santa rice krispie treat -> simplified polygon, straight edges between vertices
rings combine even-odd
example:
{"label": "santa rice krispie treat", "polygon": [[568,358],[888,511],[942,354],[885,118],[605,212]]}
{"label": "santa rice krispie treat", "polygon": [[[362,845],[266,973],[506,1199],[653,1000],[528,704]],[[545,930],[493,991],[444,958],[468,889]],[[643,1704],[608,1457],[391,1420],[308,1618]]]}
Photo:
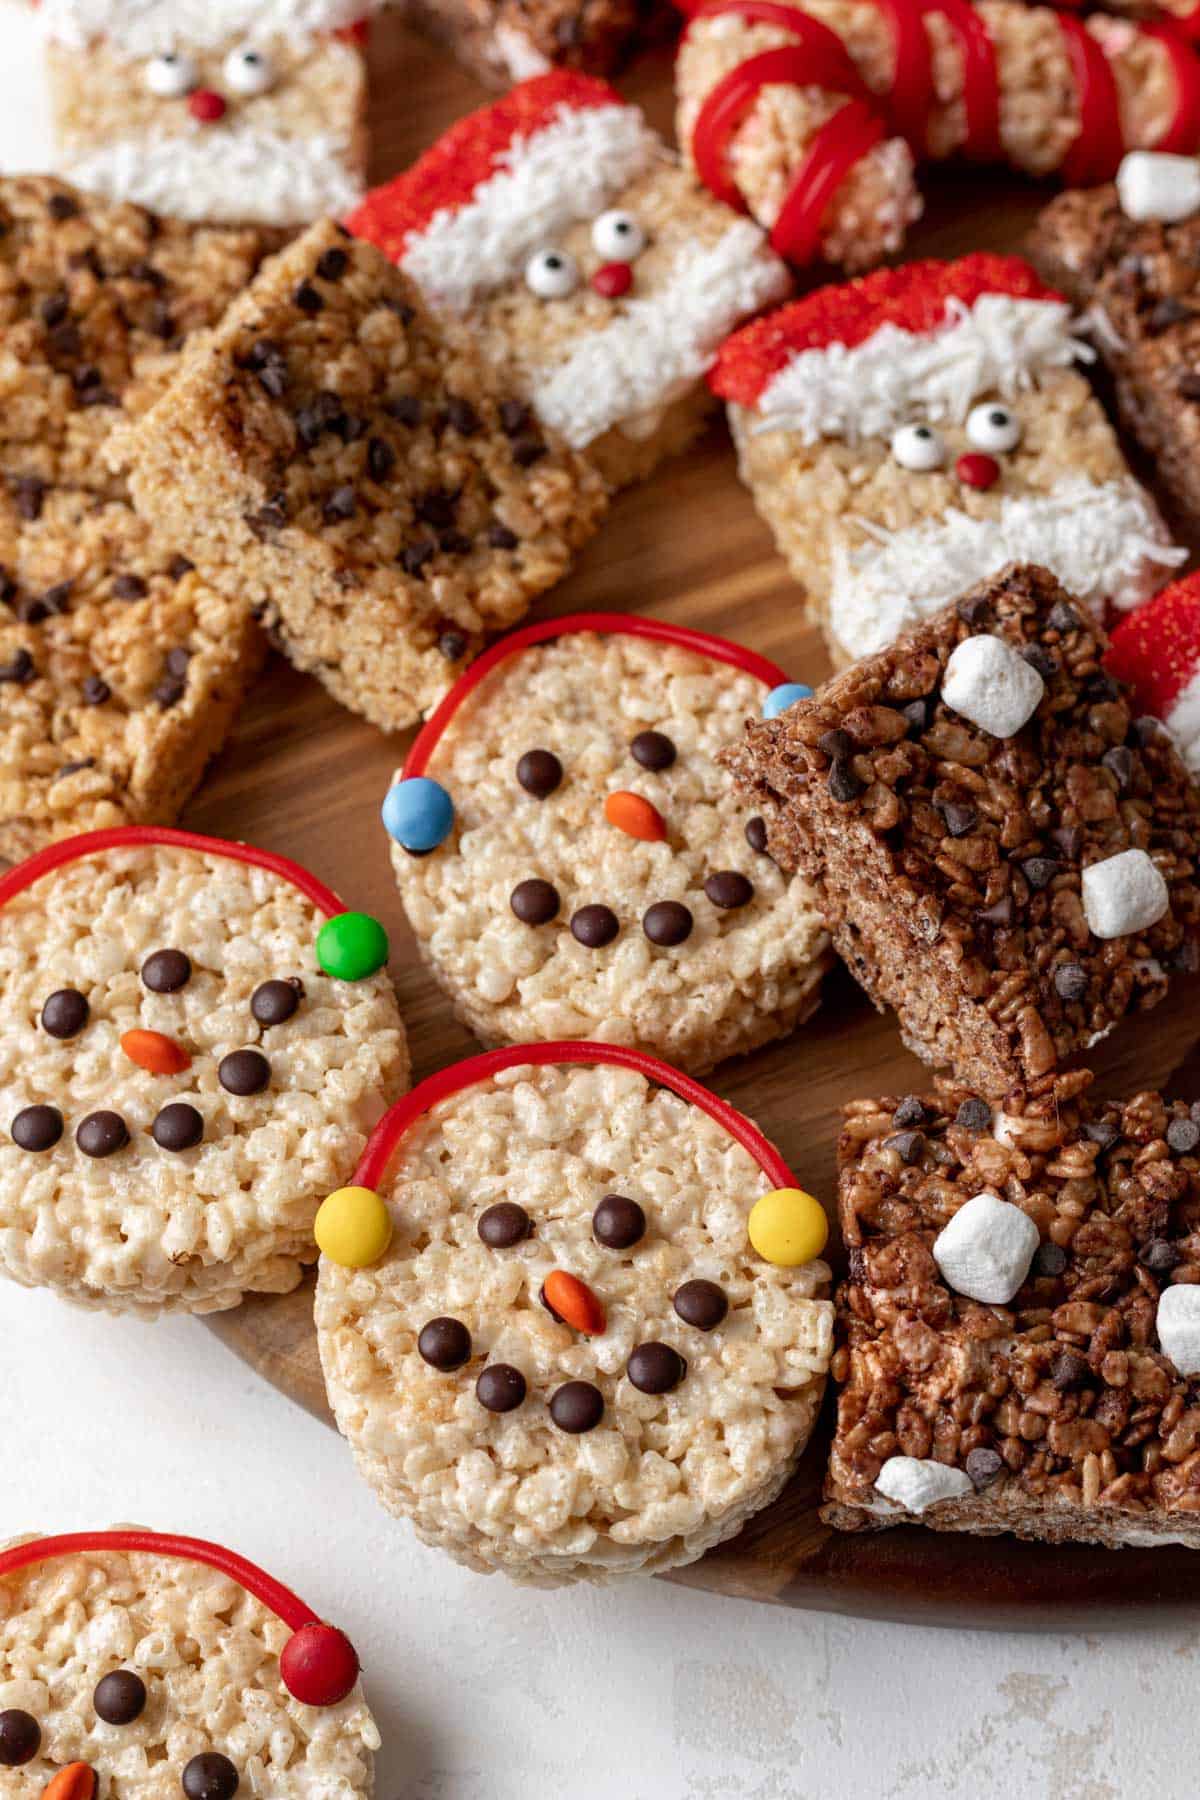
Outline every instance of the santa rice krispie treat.
{"label": "santa rice krispie treat", "polygon": [[645,476],[662,457],[683,448],[696,434],[711,403],[701,380],[721,340],[735,325],[788,292],[789,277],[753,222],[735,217],[704,194],[634,107],[603,82],[564,70],[533,80],[454,126],[404,176],[372,192],[349,221],[352,230],[378,244],[412,279],[438,314],[464,331],[491,361],[507,370],[539,419],[591,459],[616,487]]}
{"label": "santa rice krispie treat", "polygon": [[1136,704],[1148,714],[1160,719],[1170,732],[1186,765],[1195,774],[1200,774],[1200,574],[1192,574],[1166,588],[1116,627],[1106,659],[1106,668],[1132,689]]}
{"label": "santa rice krispie treat", "polygon": [[355,1800],[374,1791],[373,1756],[381,1738],[361,1691],[358,1657],[344,1633],[321,1620],[301,1599],[244,1558],[202,1540],[119,1526],[114,1530],[18,1539],[0,1551],[0,1797],[4,1800],[207,1800],[233,1800],[236,1794],[282,1800]]}
{"label": "santa rice krispie treat", "polygon": [[485,1043],[584,1037],[637,1046],[695,1073],[789,1031],[815,1010],[830,957],[826,935],[805,882],[783,876],[766,852],[762,821],[736,799],[715,757],[737,740],[746,719],[811,691],[768,662],[721,638],[628,615],[579,614],[527,628],[494,647],[461,679],[419,736],[384,807],[397,883],[422,953],[466,1024]]}
{"label": "santa rice krispie treat", "polygon": [[250,847],[176,831],[133,827],[81,836],[52,847],[0,877],[0,1271],[27,1286],[46,1286],[81,1304],[150,1316],[163,1310],[208,1312],[236,1305],[246,1292],[287,1292],[314,1258],[313,1219],[329,1186],[347,1178],[385,1107],[407,1084],[406,1038],[386,972],[387,938],[377,921],[353,911],[301,867]]}
{"label": "santa rice krispie treat", "polygon": [[1171,545],[1153,502],[1132,476],[1102,409],[1076,366],[1093,354],[1076,335],[1068,304],[1019,258],[976,253],[954,262],[924,261],[882,271],[843,286],[822,288],[739,331],[723,346],[709,380],[727,404],[742,473],[822,628],[837,665],[877,651],[970,586],[1014,561],[1043,565],[1094,612],[1131,608],[1152,593],[1187,553]]}
{"label": "santa rice krispie treat", "polygon": [[366,71],[362,20],[367,0],[151,0],[41,0],[61,173],[84,189],[144,204],[176,218],[294,226],[349,209],[361,194],[366,160]]}
{"label": "santa rice krispie treat", "polygon": [[328,1197],[317,1219],[322,1257],[315,1314],[330,1401],[364,1476],[388,1509],[412,1522],[419,1536],[475,1569],[545,1586],[680,1566],[730,1536],[783,1489],[816,1420],[831,1343],[825,1214],[749,1121],[668,1066],[619,1048],[567,1043],[492,1052],[430,1078],[381,1122],[350,1187]]}

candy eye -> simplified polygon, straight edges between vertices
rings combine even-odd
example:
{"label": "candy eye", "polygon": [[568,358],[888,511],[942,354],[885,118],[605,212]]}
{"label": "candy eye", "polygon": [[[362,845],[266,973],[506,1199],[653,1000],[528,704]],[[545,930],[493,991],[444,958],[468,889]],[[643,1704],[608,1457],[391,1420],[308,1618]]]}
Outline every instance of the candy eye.
{"label": "candy eye", "polygon": [[903,469],[920,472],[930,472],[942,467],[946,458],[945,444],[939,433],[927,425],[908,424],[901,427],[893,434],[890,447],[893,458]]}
{"label": "candy eye", "polygon": [[989,452],[1007,452],[1015,449],[1022,439],[1022,429],[1019,417],[1008,408],[995,404],[981,404],[972,409],[966,423],[967,436],[972,445]]}
{"label": "candy eye", "polygon": [[526,263],[524,274],[526,284],[536,296],[546,299],[566,298],[578,286],[579,272],[573,257],[563,250],[545,249],[534,253]]}
{"label": "candy eye", "polygon": [[633,214],[619,210],[609,210],[597,217],[592,228],[592,245],[597,254],[606,260],[632,261],[642,252],[646,244],[645,232]]}
{"label": "candy eye", "polygon": [[255,96],[267,91],[275,84],[276,72],[270,58],[255,48],[239,47],[230,52],[223,63],[223,78],[227,87],[240,96]]}
{"label": "candy eye", "polygon": [[145,67],[145,85],[153,95],[163,98],[179,98],[191,92],[198,83],[198,72],[192,60],[183,53],[167,52],[154,57]]}

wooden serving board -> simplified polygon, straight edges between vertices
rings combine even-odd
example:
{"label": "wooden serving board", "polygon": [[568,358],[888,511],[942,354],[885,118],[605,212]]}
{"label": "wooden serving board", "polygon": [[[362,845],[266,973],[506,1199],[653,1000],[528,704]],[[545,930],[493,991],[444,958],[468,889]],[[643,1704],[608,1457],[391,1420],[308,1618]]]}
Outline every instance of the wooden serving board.
{"label": "wooden serving board", "polygon": [[[718,1592],[801,1607],[931,1623],[1097,1628],[1200,1602],[1200,1555],[1168,1550],[1114,1553],[942,1535],[911,1528],[860,1536],[830,1533],[817,1516],[829,1421],[787,1492],[733,1541],[671,1579]],[[316,684],[273,659],[186,819],[191,828],[250,841],[297,858],[387,925],[393,945],[392,968],[410,1038],[415,1081],[477,1050],[419,964],[392,881],[378,806],[407,745],[338,709]],[[774,658],[797,678],[815,682],[829,671],[818,633],[805,625],[795,590],[737,475],[728,439],[718,422],[700,446],[618,500],[570,579],[536,609],[541,615],[592,608],[645,612],[733,637]],[[919,1089],[930,1076],[901,1046],[894,1023],[877,1015],[841,968],[826,983],[824,1007],[793,1039],[719,1069],[710,1085],[757,1121],[809,1187],[831,1205],[840,1107],[855,1096]],[[402,169],[443,128],[486,97],[451,61],[388,20],[375,28],[373,47],[375,177]],[[330,1424],[312,1324],[312,1279],[290,1296],[257,1299],[206,1322],[211,1330],[287,1395]],[[928,217],[911,237],[912,254],[958,254],[977,248],[1017,249],[1042,197],[1031,187],[969,170],[942,176],[933,188]],[[1117,1032],[1093,1058],[1101,1089],[1115,1094],[1175,1082],[1180,1093],[1200,1094],[1200,1055],[1187,1060],[1198,1032],[1197,987],[1178,987],[1157,1011]],[[621,85],[668,131],[671,111],[669,54],[646,57]]]}

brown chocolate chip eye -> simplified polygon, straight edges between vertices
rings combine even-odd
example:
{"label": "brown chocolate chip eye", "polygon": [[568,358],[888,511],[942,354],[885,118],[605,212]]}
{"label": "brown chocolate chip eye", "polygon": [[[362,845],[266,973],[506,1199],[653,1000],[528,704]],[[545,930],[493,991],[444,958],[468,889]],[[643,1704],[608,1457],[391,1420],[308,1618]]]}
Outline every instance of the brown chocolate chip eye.
{"label": "brown chocolate chip eye", "polygon": [[673,1347],[661,1342],[649,1342],[636,1346],[629,1358],[627,1372],[631,1384],[642,1392],[654,1395],[666,1393],[677,1387],[686,1375],[686,1361]]}
{"label": "brown chocolate chip eye", "polygon": [[576,940],[588,948],[601,948],[612,942],[618,934],[620,927],[615,913],[607,906],[600,904],[589,904],[577,910],[570,920],[570,929]]}
{"label": "brown chocolate chip eye", "polygon": [[649,941],[659,947],[674,947],[685,941],[690,935],[693,928],[693,916],[687,907],[676,901],[657,902],[647,909],[642,921],[644,933]]}
{"label": "brown chocolate chip eye", "polygon": [[745,831],[745,836],[748,843],[755,852],[761,854],[767,854],[767,833],[764,819],[760,816],[755,816],[746,822]]}
{"label": "brown chocolate chip eye", "polygon": [[726,870],[715,872],[706,879],[704,889],[706,896],[713,905],[723,910],[738,909],[748,904],[753,897],[754,889],[749,879],[738,871]]}
{"label": "brown chocolate chip eye", "polygon": [[274,979],[260,984],[251,996],[251,1012],[256,1021],[267,1027],[284,1023],[294,1015],[304,995],[303,983],[294,977],[287,980]]}
{"label": "brown chocolate chip eye", "polygon": [[618,1194],[609,1194],[602,1199],[593,1213],[593,1232],[598,1242],[609,1249],[627,1249],[640,1241],[646,1231],[646,1221],[643,1209],[635,1200]]}
{"label": "brown chocolate chip eye", "polygon": [[233,1763],[221,1753],[209,1751],[193,1757],[183,1769],[181,1784],[186,1800],[232,1800],[239,1788],[239,1775]]}
{"label": "brown chocolate chip eye", "polygon": [[544,799],[557,789],[563,778],[562,764],[555,754],[543,749],[533,749],[523,754],[517,764],[516,771],[518,783],[535,798]]}
{"label": "brown chocolate chip eye", "polygon": [[86,1025],[90,1010],[89,1003],[82,993],[72,988],[64,988],[49,995],[42,1008],[41,1023],[47,1034],[57,1039],[68,1039],[78,1034]]}
{"label": "brown chocolate chip eye", "polygon": [[558,1428],[575,1436],[590,1431],[599,1424],[604,1412],[604,1401],[601,1392],[590,1382],[576,1380],[567,1383],[557,1389],[551,1398],[549,1408],[551,1419]]}
{"label": "brown chocolate chip eye", "polygon": [[477,1231],[482,1242],[490,1248],[498,1249],[511,1247],[527,1238],[531,1234],[532,1223],[526,1210],[514,1202],[499,1202],[486,1209],[478,1220]]}
{"label": "brown chocolate chip eye", "polygon": [[672,765],[677,757],[676,746],[669,737],[658,731],[649,730],[638,733],[631,742],[629,751],[642,768],[656,772],[664,770]]}
{"label": "brown chocolate chip eye", "polygon": [[218,1079],[222,1087],[232,1094],[238,1096],[250,1096],[261,1092],[268,1086],[270,1079],[270,1065],[266,1057],[256,1050],[244,1049],[226,1055],[218,1065]]}
{"label": "brown chocolate chip eye", "polygon": [[133,1671],[121,1669],[104,1676],[94,1689],[93,1704],[97,1716],[105,1722],[117,1726],[130,1724],[140,1716],[146,1705],[147,1693],[143,1680]]}
{"label": "brown chocolate chip eye", "polygon": [[714,1282],[704,1279],[694,1279],[682,1285],[675,1294],[673,1302],[676,1313],[684,1322],[704,1331],[715,1329],[724,1319],[728,1311],[728,1301],[722,1289]]}
{"label": "brown chocolate chip eye", "polygon": [[151,954],[144,962],[141,969],[141,978],[145,986],[153,992],[168,993],[178,991],[188,982],[192,974],[192,964],[186,953],[172,948],[159,950]]}
{"label": "brown chocolate chip eye", "polygon": [[485,1409],[495,1413],[505,1413],[515,1410],[523,1404],[527,1390],[525,1378],[519,1371],[510,1365],[498,1363],[483,1368],[476,1385],[476,1395],[479,1402]]}
{"label": "brown chocolate chip eye", "polygon": [[561,905],[559,893],[548,881],[531,877],[517,884],[510,897],[510,907],[517,919],[531,926],[540,926],[553,920],[557,914]]}
{"label": "brown chocolate chip eye", "polygon": [[34,1105],[23,1109],[14,1117],[10,1129],[13,1140],[19,1148],[29,1152],[44,1152],[58,1142],[63,1135],[64,1123],[61,1112],[49,1105]]}
{"label": "brown chocolate chip eye", "polygon": [[10,1709],[0,1713],[0,1767],[20,1767],[32,1760],[41,1745],[41,1730],[36,1720],[28,1713],[19,1709]]}
{"label": "brown chocolate chip eye", "polygon": [[95,1158],[103,1158],[118,1152],[130,1142],[128,1128],[119,1114],[110,1110],[100,1110],[88,1115],[80,1122],[75,1134],[75,1140],[78,1147],[85,1155]]}
{"label": "brown chocolate chip eye", "polygon": [[173,1102],[162,1108],[155,1118],[151,1129],[155,1143],[162,1149],[171,1152],[182,1152],[195,1146],[202,1140],[204,1127],[203,1117],[195,1107],[185,1102]]}
{"label": "brown chocolate chip eye", "polygon": [[454,1370],[468,1361],[471,1353],[471,1338],[467,1327],[459,1320],[448,1317],[437,1317],[427,1322],[419,1334],[417,1347],[420,1355],[431,1367],[443,1372]]}

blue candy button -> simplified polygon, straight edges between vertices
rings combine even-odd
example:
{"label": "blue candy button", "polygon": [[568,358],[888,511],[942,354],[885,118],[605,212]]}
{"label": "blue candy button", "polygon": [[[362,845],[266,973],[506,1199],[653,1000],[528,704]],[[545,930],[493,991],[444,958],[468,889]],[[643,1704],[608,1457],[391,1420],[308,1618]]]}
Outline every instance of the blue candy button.
{"label": "blue candy button", "polygon": [[798,701],[812,697],[813,691],[811,687],[803,683],[791,682],[779,685],[768,694],[762,704],[762,717],[766,720],[773,719]]}
{"label": "blue candy button", "polygon": [[453,826],[454,810],[450,795],[440,783],[428,777],[414,777],[399,781],[388,790],[382,808],[382,819],[387,833],[407,850],[421,852],[433,850],[447,838]]}

